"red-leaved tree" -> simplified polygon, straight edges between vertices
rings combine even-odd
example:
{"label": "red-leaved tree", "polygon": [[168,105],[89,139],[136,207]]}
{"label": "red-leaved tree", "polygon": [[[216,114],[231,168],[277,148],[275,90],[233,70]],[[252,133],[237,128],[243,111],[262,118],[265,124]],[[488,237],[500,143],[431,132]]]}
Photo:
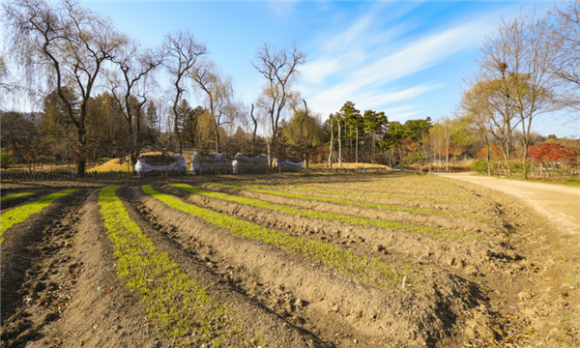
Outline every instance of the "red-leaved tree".
{"label": "red-leaved tree", "polygon": [[[575,158],[575,153],[572,149],[563,146],[557,142],[547,142],[539,145],[531,146],[529,150],[529,154],[536,162],[540,163],[543,168],[547,168],[548,166],[555,167],[555,163],[561,160],[564,160],[568,163],[572,162],[572,159]],[[552,173],[549,175],[552,176]]]}

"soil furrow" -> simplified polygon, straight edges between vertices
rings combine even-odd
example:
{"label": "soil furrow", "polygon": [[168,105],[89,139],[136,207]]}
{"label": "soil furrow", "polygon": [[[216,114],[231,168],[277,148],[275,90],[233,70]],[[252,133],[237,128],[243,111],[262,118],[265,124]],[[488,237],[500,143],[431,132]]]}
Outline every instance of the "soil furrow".
{"label": "soil furrow", "polygon": [[432,209],[419,207],[418,203],[413,207],[398,205],[392,205],[365,201],[363,197],[359,200],[344,199],[341,195],[331,195],[334,197],[327,197],[323,195],[302,194],[285,192],[274,190],[269,190],[243,187],[213,182],[207,182],[207,184],[223,187],[260,193],[264,193],[273,195],[277,195],[289,198],[293,198],[339,204],[346,206],[353,206],[367,208],[381,209],[402,212],[407,212],[424,215],[435,215],[458,218],[464,218],[479,221],[491,221],[492,217],[471,214],[465,207],[462,212],[456,211],[448,211],[450,207],[448,205],[443,207],[437,205]]}
{"label": "soil furrow", "polygon": [[[5,232],[6,241],[1,245],[2,281],[2,331],[1,338],[3,342],[2,346],[14,347],[24,344],[30,340],[47,336],[39,330],[46,324],[58,317],[59,309],[53,301],[53,294],[58,294],[70,285],[65,282],[73,279],[63,271],[61,279],[56,279],[55,274],[59,274],[59,268],[52,260],[58,250],[60,254],[56,257],[63,257],[74,243],[71,238],[75,235],[71,230],[69,222],[66,226],[62,223],[76,214],[76,208],[84,199],[87,191],[81,190],[77,191],[58,198],[40,212],[32,215],[24,222],[16,225]],[[67,272],[69,264],[65,265]]]}
{"label": "soil furrow", "polygon": [[[226,195],[214,198],[210,195],[198,194],[189,194],[179,189],[165,186],[163,190],[197,205],[228,214],[237,216],[266,227],[271,227],[281,230],[285,230],[296,235],[305,235],[329,243],[360,250],[367,254],[390,258],[391,262],[400,261],[461,267],[468,264],[480,267],[488,267],[492,270],[497,270],[496,265],[502,267],[493,259],[500,254],[503,258],[507,250],[501,247],[498,240],[494,244],[475,241],[468,243],[457,240],[442,240],[419,236],[396,230],[375,227],[370,225],[359,225],[345,222],[323,220],[319,218],[281,213],[277,211],[232,201],[236,196]],[[187,191],[187,187],[177,187]],[[220,194],[213,191],[205,191],[213,193]],[[489,247],[495,244],[495,248]],[[280,207],[288,206],[276,205]]]}
{"label": "soil furrow", "polygon": [[[251,331],[255,332],[267,342],[266,346],[280,346],[301,347],[320,346],[320,342],[312,335],[295,327],[273,313],[265,309],[250,298],[233,285],[225,281],[204,261],[196,259],[185,249],[160,232],[142,216],[138,209],[126,199],[132,197],[132,193],[127,189],[119,191],[119,195],[131,219],[152,242],[159,251],[166,254],[179,265],[179,269],[202,286],[209,296],[230,308],[235,316],[239,316],[244,323],[244,335],[248,335]],[[238,347],[245,346],[253,346],[260,343],[252,340],[252,335],[246,342],[228,343]]]}
{"label": "soil furrow", "polygon": [[[261,282],[292,289],[294,293],[302,294],[313,313],[322,318],[330,312],[337,313],[353,326],[353,333],[361,333],[373,341],[376,346],[380,344],[387,346],[385,339],[399,346],[419,346],[437,341],[445,341],[439,337],[449,337],[455,335],[453,308],[462,308],[480,296],[476,286],[455,276],[438,271],[424,270],[438,285],[427,292],[382,289],[345,277],[332,270],[267,244],[237,237],[226,230],[213,226],[196,217],[168,207],[156,199],[143,194],[140,189],[135,189],[136,198],[142,201],[156,218],[163,223],[169,220],[179,233],[186,234],[215,247],[216,255],[226,258],[229,262],[237,267],[246,267],[255,271]],[[468,300],[468,292],[473,297]]]}
{"label": "soil furrow", "polygon": [[439,199],[443,197],[448,200],[453,199],[459,202],[484,203],[488,202],[487,199],[478,195],[474,192],[470,192],[472,195],[460,195],[450,194],[448,189],[447,191],[430,191],[424,187],[420,189],[422,193],[417,192],[417,189],[406,189],[404,184],[390,185],[388,180],[386,180],[370,185],[364,182],[357,182],[355,181],[337,184],[333,183],[319,184],[311,184],[307,182],[303,182],[296,184],[292,182],[278,184],[281,185],[288,185],[300,188],[308,188],[317,190],[336,189],[351,193],[377,194],[377,188],[381,193],[396,197],[403,197],[425,199]]}
{"label": "soil furrow", "polygon": [[478,200],[451,201],[433,198],[415,197],[410,197],[403,195],[396,196],[390,195],[390,191],[382,192],[377,192],[376,188],[371,195],[365,191],[358,189],[354,192],[350,192],[348,186],[342,185],[340,187],[328,186],[321,188],[313,188],[308,185],[291,185],[287,184],[271,185],[259,183],[255,183],[244,181],[229,181],[225,182],[237,185],[250,186],[267,189],[282,190],[288,192],[308,192],[325,197],[327,196],[332,197],[337,195],[342,196],[347,196],[351,199],[373,202],[382,202],[390,204],[412,206],[418,203],[424,203],[426,207],[432,206],[434,204],[445,204],[453,207],[456,205],[470,205],[481,206],[490,205]]}
{"label": "soil furrow", "polygon": [[503,240],[507,235],[508,230],[499,222],[489,223],[479,222],[468,219],[448,217],[443,217],[435,215],[427,215],[415,214],[403,211],[394,212],[389,210],[364,207],[346,207],[340,204],[286,197],[282,196],[233,188],[221,187],[208,184],[200,184],[199,187],[208,190],[225,193],[238,196],[251,198],[278,204],[293,206],[297,208],[324,212],[333,214],[346,215],[371,219],[377,219],[397,222],[399,223],[423,226],[434,228],[441,228],[449,230],[481,235],[485,238],[494,237]]}

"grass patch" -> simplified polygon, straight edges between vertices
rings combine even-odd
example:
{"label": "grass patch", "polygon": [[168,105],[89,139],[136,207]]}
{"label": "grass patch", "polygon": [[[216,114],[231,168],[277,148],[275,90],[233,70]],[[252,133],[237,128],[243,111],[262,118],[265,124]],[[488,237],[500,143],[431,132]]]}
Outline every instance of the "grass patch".
{"label": "grass patch", "polygon": [[260,189],[254,189],[237,186],[208,182],[205,183],[208,184],[220,187],[237,189],[251,191],[249,192],[263,193],[299,199],[320,201],[345,205],[349,205],[379,209],[385,209],[395,211],[402,211],[426,215],[431,215],[450,216],[458,218],[467,218],[480,221],[491,221],[489,217],[477,216],[463,213],[442,211],[420,208],[416,208],[384,204],[352,201],[343,199],[312,196]]}
{"label": "grass patch", "polygon": [[473,235],[466,233],[442,229],[436,229],[428,227],[404,224],[391,221],[362,218],[343,215],[320,212],[310,210],[298,209],[285,205],[276,204],[254,199],[236,196],[208,190],[198,189],[186,184],[171,184],[171,186],[188,191],[188,192],[218,199],[230,201],[293,215],[299,215],[313,218],[350,223],[365,226],[375,226],[381,228],[386,228],[402,230],[418,234],[423,234],[438,238],[448,238],[468,240],[475,239],[481,239],[480,236]]}
{"label": "grass patch", "polygon": [[407,281],[414,284],[419,283],[423,278],[422,270],[416,267],[406,263],[387,264],[379,258],[366,257],[322,242],[305,238],[295,237],[288,234],[265,228],[255,224],[231,216],[218,213],[186,203],[175,197],[155,191],[148,185],[143,185],[143,191],[171,207],[200,218],[214,225],[229,230],[236,235],[254,240],[265,242],[297,255],[305,257],[325,265],[336,271],[353,278],[385,288],[393,288],[401,284],[403,277],[407,277]]}
{"label": "grass patch", "polygon": [[[383,198],[388,199],[397,199],[415,201],[423,201],[435,203],[450,204],[477,205],[477,204],[466,202],[444,201],[440,200],[425,198],[417,198],[394,196],[378,195],[372,194],[356,193],[340,191],[330,191],[321,189],[303,188],[297,187],[294,185],[288,185],[288,190],[293,190],[297,191],[318,193],[329,194],[335,194],[355,196],[362,197]],[[283,189],[278,186],[265,185],[261,184],[250,184],[244,183],[244,185],[256,186],[261,187],[279,189]],[[226,182],[235,184],[239,184],[239,182],[233,181],[226,181]]]}
{"label": "grass patch", "polygon": [[50,204],[55,200],[68,194],[75,191],[74,189],[70,190],[66,190],[51,194],[34,201],[8,211],[4,213],[2,213],[0,225],[0,244],[4,241],[3,233],[14,225],[23,222],[31,215],[39,212]]}
{"label": "grass patch", "polygon": [[12,195],[8,195],[3,197],[1,197],[0,201],[3,201],[11,199],[25,196],[34,194],[36,192],[32,191],[30,192],[25,192],[17,193]]}
{"label": "grass patch", "polygon": [[[181,271],[178,264],[169,258],[166,253],[157,251],[152,242],[130,218],[119,198],[115,196],[116,187],[106,187],[99,194],[100,209],[109,237],[114,244],[114,255],[118,258],[117,269],[122,283],[131,291],[137,294],[148,315],[157,325],[158,331],[165,337],[177,337],[191,336],[196,344],[203,342],[210,343],[210,347],[231,346],[246,346],[252,337],[243,329],[244,323],[233,315],[231,310],[206,293],[204,288]],[[263,342],[258,336],[258,341]]]}

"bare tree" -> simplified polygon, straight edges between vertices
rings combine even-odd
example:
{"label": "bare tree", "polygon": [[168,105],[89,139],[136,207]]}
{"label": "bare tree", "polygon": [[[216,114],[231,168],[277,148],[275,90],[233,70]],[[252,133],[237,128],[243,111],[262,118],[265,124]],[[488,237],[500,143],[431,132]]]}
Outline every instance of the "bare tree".
{"label": "bare tree", "polygon": [[329,148],[329,162],[328,166],[331,170],[332,168],[333,155],[334,135],[333,127],[334,121],[334,115],[332,114],[329,115],[330,127],[330,132],[331,136]]}
{"label": "bare tree", "polygon": [[252,144],[254,144],[256,140],[256,137],[258,126],[261,122],[261,113],[256,110],[254,114],[255,108],[254,104],[251,104],[251,106],[250,117],[253,124],[252,135]]}
{"label": "bare tree", "polygon": [[[276,50],[267,44],[263,44],[265,45],[257,50],[255,59],[252,64],[259,74],[263,76],[266,81],[262,94],[264,101],[263,105],[270,119],[271,133],[269,148],[274,149],[276,140],[279,130],[279,124],[283,116],[283,112],[291,94],[291,83],[299,74],[297,67],[305,62],[306,55],[298,50],[294,44],[290,49]],[[272,159],[269,155],[269,162],[272,163]]]}
{"label": "bare tree", "polygon": [[[508,82],[510,91],[509,96],[513,102],[513,114],[521,126],[522,132],[521,140],[522,144],[522,160],[525,165],[527,158],[533,121],[540,115],[554,111],[562,107],[556,101],[556,94],[557,84],[551,73],[552,68],[556,61],[560,47],[560,40],[554,35],[547,19],[537,20],[533,14],[522,13],[511,21],[503,20],[499,25],[497,33],[489,39],[484,49],[485,56],[483,57],[484,67],[499,68],[502,74],[502,80]],[[524,178],[527,178],[527,170],[524,170]]]}
{"label": "bare tree", "polygon": [[565,105],[571,109],[574,114],[571,121],[576,121],[580,119],[580,26],[580,0],[569,1],[564,8],[555,8],[553,15],[557,24],[554,28],[554,32],[557,38],[561,39],[561,46],[559,54],[554,62],[553,69],[553,73],[557,78],[561,84],[561,92]]}
{"label": "bare tree", "polygon": [[198,62],[192,70],[191,75],[197,88],[203,92],[205,96],[207,106],[214,124],[214,134],[216,139],[215,150],[219,154],[220,139],[219,128],[224,125],[233,125],[236,120],[241,117],[241,106],[234,101],[233,81],[230,76],[224,77],[217,71],[213,62],[208,60]]}
{"label": "bare tree", "polygon": [[148,100],[147,95],[155,83],[151,76],[152,71],[162,64],[163,58],[160,52],[149,50],[140,51],[139,47],[134,43],[130,43],[114,61],[120,71],[111,71],[108,77],[110,90],[119,110],[123,115],[128,124],[129,133],[132,139],[131,164],[135,166],[139,152],[138,135],[141,129],[140,118],[139,116]]}
{"label": "bare tree", "polygon": [[336,123],[337,121],[338,135],[338,157],[339,167],[342,167],[342,152],[341,133],[341,127],[340,123],[341,117],[340,113],[335,113]]}
{"label": "bare tree", "polygon": [[[7,2],[5,6],[6,19],[11,30],[12,50],[17,62],[24,67],[26,83],[29,90],[40,86],[36,76],[43,75],[47,77],[46,85],[56,87],[59,96],[66,106],[67,117],[77,130],[78,146],[78,158],[77,173],[79,177],[84,177],[88,141],[85,123],[87,115],[88,104],[97,80],[105,63],[116,58],[120,49],[128,41],[108,21],[104,20],[89,10],[81,7],[71,0],[63,0],[55,4],[42,0],[24,0],[16,2]],[[79,97],[79,108],[77,114],[63,92],[66,87],[72,88]]]}
{"label": "bare tree", "polygon": [[173,127],[179,154],[182,154],[181,143],[181,138],[179,134],[178,121],[179,116],[177,108],[184,92],[186,92],[185,85],[185,81],[190,75],[192,69],[199,57],[205,55],[207,51],[206,47],[195,40],[193,35],[186,31],[180,30],[166,35],[163,46],[163,50],[166,57],[164,64],[170,75],[171,82],[174,87],[174,95],[172,107],[173,115]]}
{"label": "bare tree", "polygon": [[479,94],[472,95],[469,90],[463,97],[460,106],[463,117],[471,130],[481,140],[485,147],[486,154],[487,172],[489,177],[491,174],[491,158],[492,152],[491,148],[492,144],[493,117],[490,116],[489,109],[486,104],[486,100],[481,98]]}

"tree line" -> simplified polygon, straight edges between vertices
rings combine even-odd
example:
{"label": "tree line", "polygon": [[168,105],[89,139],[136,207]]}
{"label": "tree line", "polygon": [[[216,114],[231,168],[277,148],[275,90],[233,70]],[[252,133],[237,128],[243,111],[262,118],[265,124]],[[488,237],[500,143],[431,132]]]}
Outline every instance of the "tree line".
{"label": "tree line", "polygon": [[[300,95],[292,89],[292,84],[298,75],[298,67],[305,62],[306,55],[293,46],[280,49],[265,44],[257,50],[252,65],[263,78],[264,86],[260,96],[250,109],[235,97],[232,78],[222,73],[209,56],[208,49],[187,30],[179,30],[166,35],[162,44],[156,48],[145,48],[119,31],[113,24],[72,0],[55,2],[42,0],[24,0],[2,3],[11,46],[0,60],[1,93],[26,93],[35,100],[42,100],[43,112],[27,115],[3,112],[3,146],[22,160],[35,163],[40,153],[25,154],[23,149],[31,146],[30,137],[6,136],[9,129],[16,130],[24,127],[35,132],[38,141],[48,142],[66,138],[65,157],[76,161],[78,175],[83,177],[88,159],[107,154],[122,158],[127,154],[134,165],[142,149],[153,146],[164,150],[182,153],[184,144],[189,143],[201,149],[222,151],[223,135],[235,125],[254,123],[251,148],[255,152],[264,141],[273,154],[280,148],[277,143],[281,123],[287,116],[289,105],[294,105],[294,112],[299,112]],[[169,77],[171,87],[162,98],[154,98],[154,93],[158,87],[156,76],[162,69]],[[23,82],[11,84],[6,57],[19,68],[18,79]],[[186,100],[188,94],[194,93],[203,100],[203,105],[191,109]],[[257,137],[258,124],[270,130],[269,136]],[[47,146],[42,146],[44,152],[51,153]],[[152,123],[162,123],[158,128]]]}
{"label": "tree line", "polygon": [[[518,168],[526,180],[531,169],[530,150],[536,140],[532,129],[538,126],[538,120],[541,116],[555,112],[568,113],[571,122],[579,121],[580,98],[580,1],[576,0],[552,8],[544,17],[539,17],[533,12],[522,12],[513,18],[501,20],[495,32],[487,38],[480,52],[478,62],[478,71],[465,79],[463,96],[457,111],[457,117],[463,119],[482,144],[488,173],[494,168],[494,152],[498,152],[502,160],[500,166],[506,169],[506,175],[511,175],[514,168]],[[576,142],[569,139],[564,142],[568,147],[574,147]]]}
{"label": "tree line", "polygon": [[[370,162],[393,166],[436,165],[449,169],[450,160],[483,156],[489,168],[505,167],[509,176],[517,166],[526,178],[537,147],[547,139],[532,131],[539,116],[557,111],[568,111],[572,121],[578,121],[580,76],[579,55],[580,19],[579,0],[554,8],[543,19],[524,11],[514,18],[502,20],[494,34],[487,38],[480,52],[477,72],[464,79],[462,99],[451,118],[409,120],[403,123],[390,121],[383,111],[357,110],[354,102],[348,101],[323,122],[293,87],[307,56],[294,45],[278,49],[266,43],[257,49],[252,65],[263,81],[261,95],[249,106],[236,97],[232,77],[223,73],[211,58],[207,48],[185,29],[168,33],[159,47],[145,48],[96,14],[73,1],[22,0],[3,4],[10,47],[0,59],[0,95],[25,93],[40,105],[41,111],[32,113],[2,112],[2,148],[30,167],[43,160],[76,161],[78,175],[83,177],[87,161],[105,158],[129,158],[133,165],[143,150],[158,150],[182,153],[184,148],[191,147],[202,153],[221,152],[233,155],[239,151],[251,156],[266,152],[270,160],[276,157],[328,166],[345,162]],[[157,78],[162,71],[169,77],[170,85],[160,97]],[[7,68],[7,60],[20,67],[17,80]],[[197,95],[202,105],[192,106],[186,96]]]}

